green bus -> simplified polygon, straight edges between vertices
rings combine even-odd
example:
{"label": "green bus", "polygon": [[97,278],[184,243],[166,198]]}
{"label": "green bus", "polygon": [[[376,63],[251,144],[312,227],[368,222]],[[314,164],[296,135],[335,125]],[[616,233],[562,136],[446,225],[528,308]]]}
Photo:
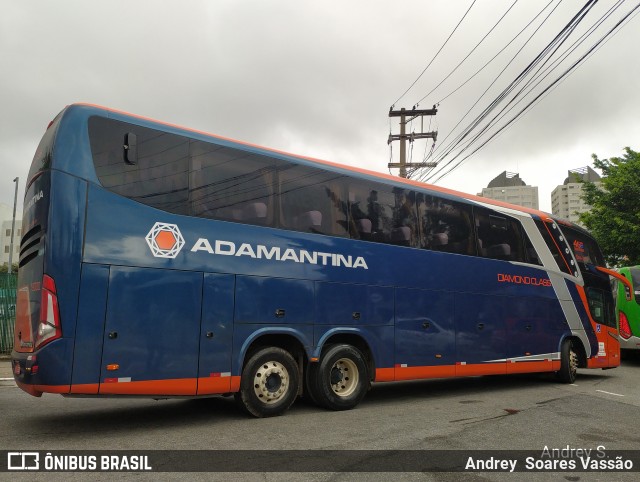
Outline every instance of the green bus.
{"label": "green bus", "polygon": [[639,266],[619,268],[617,271],[631,282],[632,289],[617,280],[613,280],[613,292],[616,303],[616,316],[618,320],[621,350],[640,350],[640,264]]}

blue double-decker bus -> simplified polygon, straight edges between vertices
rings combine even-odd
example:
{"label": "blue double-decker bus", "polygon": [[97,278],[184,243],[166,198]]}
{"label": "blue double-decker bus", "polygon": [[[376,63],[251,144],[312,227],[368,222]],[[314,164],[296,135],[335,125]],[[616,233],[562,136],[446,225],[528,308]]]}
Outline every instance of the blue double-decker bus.
{"label": "blue double-decker bus", "polygon": [[[564,382],[573,382],[578,368],[611,368],[619,365],[619,346],[609,275],[597,244],[586,231],[544,213],[407,180],[271,150],[91,105],[70,105],[52,121],[38,147],[29,172],[25,196],[19,270],[13,364],[15,380],[23,390],[37,397],[45,392],[74,396],[202,397],[231,393],[248,413],[260,417],[284,413],[299,395],[333,411],[353,408],[363,399],[372,382],[552,371]],[[582,251],[578,260],[573,249],[579,245]]]}

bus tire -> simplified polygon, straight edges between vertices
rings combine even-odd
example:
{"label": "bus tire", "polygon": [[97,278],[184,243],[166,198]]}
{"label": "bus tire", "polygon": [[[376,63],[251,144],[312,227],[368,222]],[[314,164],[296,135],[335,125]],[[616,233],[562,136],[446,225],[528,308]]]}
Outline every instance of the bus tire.
{"label": "bus tire", "polygon": [[305,371],[304,376],[304,391],[303,398],[307,401],[317,406],[323,406],[319,400],[320,400],[319,396],[317,392],[317,382],[319,363],[309,363]]}
{"label": "bus tire", "polygon": [[561,367],[557,374],[557,379],[561,382],[571,384],[575,382],[577,374],[578,360],[578,355],[574,347],[573,341],[570,338],[563,341],[561,348]]}
{"label": "bus tire", "polygon": [[314,386],[312,393],[319,405],[331,410],[346,410],[351,409],[358,405],[365,395],[369,387],[369,378],[367,364],[363,356],[359,350],[351,345],[342,344],[330,347],[319,362],[316,373],[309,373],[314,376],[309,380]]}
{"label": "bus tire", "polygon": [[254,353],[244,366],[241,377],[240,391],[235,394],[236,400],[242,409],[251,415],[260,418],[281,415],[291,406],[297,397],[299,386],[299,377],[298,366],[292,355],[287,351],[277,347],[266,347]]}

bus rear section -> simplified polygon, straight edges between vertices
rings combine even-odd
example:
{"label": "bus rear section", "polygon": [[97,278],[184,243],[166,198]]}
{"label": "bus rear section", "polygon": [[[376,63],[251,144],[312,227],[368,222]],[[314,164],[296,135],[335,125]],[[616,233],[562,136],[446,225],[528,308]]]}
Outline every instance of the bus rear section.
{"label": "bus rear section", "polygon": [[[62,112],[48,127],[38,147],[30,168],[25,192],[19,262],[14,346],[12,354],[12,367],[16,383],[24,390],[34,396],[40,396],[42,392],[67,393],[70,387],[75,317],[74,313],[77,308],[77,272],[80,266],[84,197],[83,182],[73,177],[52,169],[54,143]],[[58,209],[51,209],[55,204]]]}
{"label": "bus rear section", "polygon": [[45,234],[47,230],[50,176],[49,172],[40,174],[27,191],[23,219],[24,236],[21,241],[20,257],[17,290],[16,317],[14,336],[13,371],[17,383],[30,394],[39,396],[41,392],[36,381],[40,379],[38,353],[42,348],[60,338],[62,335],[55,283],[52,278],[44,274],[44,258]]}

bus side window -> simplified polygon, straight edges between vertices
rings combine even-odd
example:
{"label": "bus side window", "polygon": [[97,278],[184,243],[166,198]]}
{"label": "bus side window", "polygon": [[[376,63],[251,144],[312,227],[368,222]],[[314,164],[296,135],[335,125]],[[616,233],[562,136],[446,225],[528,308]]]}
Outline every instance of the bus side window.
{"label": "bus side window", "polygon": [[471,222],[471,208],[464,204],[433,196],[424,195],[419,201],[419,216],[422,235],[422,244],[424,248],[458,254],[475,255],[476,251],[474,240],[474,233]]}
{"label": "bus side window", "polygon": [[393,211],[393,220],[391,236],[391,240],[392,244],[415,247],[419,247],[419,235],[417,217],[416,193],[399,188],[394,188],[395,200],[395,205]]}
{"label": "bus side window", "polygon": [[[95,116],[89,119],[89,134],[95,169],[102,186],[111,191],[144,204],[169,212],[179,214],[189,214],[188,196],[189,142],[188,138],[101,117]],[[134,136],[136,140],[136,164],[131,163],[125,155],[124,145],[129,146]]]}
{"label": "bus side window", "polygon": [[372,236],[373,226],[373,222],[368,213],[366,200],[368,193],[364,186],[352,182],[348,187],[348,201],[349,223],[349,232],[352,239],[358,239],[370,241]]}
{"label": "bus side window", "polygon": [[274,225],[274,196],[275,160],[264,156],[250,154],[246,152],[220,146],[215,144],[192,140],[190,148],[191,166],[191,177],[190,196],[193,215],[201,217],[251,224],[270,226]]}
{"label": "bus side window", "polygon": [[278,166],[279,178],[280,208],[280,227],[298,231],[346,237],[348,236],[347,223],[346,203],[344,199],[344,183],[341,175],[291,163],[280,162]]}
{"label": "bus side window", "polygon": [[361,183],[351,183],[348,188],[350,233],[352,238],[410,247],[418,247],[418,240],[416,194],[413,192],[380,184],[363,182]]}
{"label": "bus side window", "polygon": [[[478,252],[480,256],[495,259],[511,261],[518,261],[522,262],[526,261],[524,246],[524,241],[522,238],[522,228],[520,222],[508,216],[485,209],[481,208],[475,207],[474,212],[475,221],[478,239]],[[536,254],[534,249],[532,254]]]}

